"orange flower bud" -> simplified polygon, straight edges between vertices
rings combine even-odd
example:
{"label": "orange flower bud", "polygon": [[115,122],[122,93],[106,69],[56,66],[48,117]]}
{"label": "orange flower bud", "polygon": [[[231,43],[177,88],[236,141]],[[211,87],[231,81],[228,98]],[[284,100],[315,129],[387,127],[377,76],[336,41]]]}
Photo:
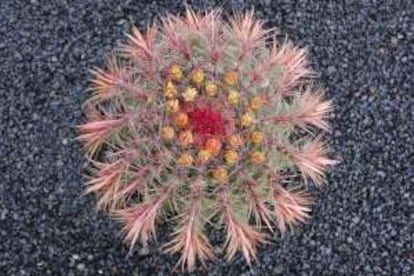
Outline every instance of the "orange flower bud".
{"label": "orange flower bud", "polygon": [[233,71],[229,71],[225,74],[224,78],[224,82],[228,85],[232,86],[236,84],[238,79],[238,75],[237,72],[236,72],[232,70]]}
{"label": "orange flower bud", "polygon": [[205,145],[205,149],[208,151],[213,155],[217,155],[220,151],[222,146],[222,144],[219,139],[214,138],[210,138],[206,141]]}
{"label": "orange flower bud", "polygon": [[228,145],[232,148],[236,149],[240,147],[242,145],[243,141],[240,135],[234,134],[230,136],[229,136],[227,140]]}
{"label": "orange flower bud", "polygon": [[219,183],[224,183],[228,181],[228,173],[226,169],[222,167],[216,167],[213,171],[213,179]]}
{"label": "orange flower bud", "polygon": [[264,153],[257,151],[252,152],[249,156],[249,160],[254,164],[257,165],[263,163],[265,159],[265,157]]}
{"label": "orange flower bud", "polygon": [[175,134],[174,128],[170,127],[171,126],[166,126],[161,129],[161,135],[162,139],[166,141],[170,141],[174,138]]}
{"label": "orange flower bud", "polygon": [[179,142],[182,147],[186,147],[193,143],[193,136],[191,131],[188,130],[181,133],[180,132],[179,138]]}
{"label": "orange flower bud", "polygon": [[187,114],[188,113],[180,112],[175,116],[175,123],[178,127],[183,128],[187,126],[189,121],[189,118]]}
{"label": "orange flower bud", "polygon": [[254,144],[258,145],[262,143],[264,139],[264,135],[263,132],[257,131],[253,131],[250,136],[250,139]]}
{"label": "orange flower bud", "polygon": [[209,151],[205,150],[200,150],[197,155],[198,162],[203,165],[207,163],[210,159],[212,155],[211,154]]}
{"label": "orange flower bud", "polygon": [[191,155],[187,153],[183,153],[177,161],[178,164],[182,167],[188,167],[193,165],[194,159]]}
{"label": "orange flower bud", "polygon": [[239,156],[237,152],[233,150],[228,150],[225,154],[224,156],[225,160],[228,165],[234,165],[237,161]]}

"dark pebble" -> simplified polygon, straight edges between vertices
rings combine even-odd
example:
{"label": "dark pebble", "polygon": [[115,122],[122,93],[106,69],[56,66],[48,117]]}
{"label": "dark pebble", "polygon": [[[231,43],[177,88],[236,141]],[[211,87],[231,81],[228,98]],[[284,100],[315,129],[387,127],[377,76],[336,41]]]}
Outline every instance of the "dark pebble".
{"label": "dark pebble", "polygon": [[[250,268],[239,255],[229,264],[220,257],[195,271],[198,275],[414,275],[413,185],[414,181],[414,107],[413,0],[318,1],[292,0],[258,1],[250,0],[210,1],[186,1],[198,8],[221,6],[227,11],[255,8],[256,13],[268,27],[276,27],[296,44],[308,47],[311,62],[330,98],[336,102],[335,114],[332,118],[333,135],[326,135],[335,156],[343,161],[328,174],[328,184],[321,190],[310,222],[271,244],[260,248],[257,261]],[[0,5],[0,170],[0,275],[174,275],[178,256],[172,257],[161,254],[160,243],[166,239],[168,226],[161,226],[158,233],[159,241],[152,243],[144,259],[136,249],[131,257],[117,232],[122,229],[106,216],[95,211],[95,198],[82,196],[84,164],[81,147],[74,139],[76,135],[73,127],[82,122],[81,104],[87,98],[88,69],[103,65],[105,56],[117,43],[124,41],[124,34],[131,22],[143,29],[158,15],[183,11],[185,1],[85,1],[37,1],[1,0]],[[211,235],[215,247],[220,239],[220,233],[213,231]]]}

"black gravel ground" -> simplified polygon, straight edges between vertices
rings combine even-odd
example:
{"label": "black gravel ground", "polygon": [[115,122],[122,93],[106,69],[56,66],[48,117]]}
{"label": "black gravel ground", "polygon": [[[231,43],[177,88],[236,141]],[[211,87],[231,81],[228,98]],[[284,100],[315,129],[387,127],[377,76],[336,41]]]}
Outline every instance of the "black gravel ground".
{"label": "black gravel ground", "polygon": [[[215,3],[229,11],[255,7],[257,15],[265,20],[268,26],[279,26],[295,43],[309,46],[311,60],[327,88],[328,96],[334,98],[337,105],[330,142],[337,156],[344,160],[330,172],[328,185],[321,191],[311,222],[273,244],[260,249],[259,262],[249,268],[239,256],[230,265],[219,259],[196,273],[204,275],[414,275],[414,159],[414,93],[413,89],[414,47],[414,5],[412,1],[315,1],[249,1],[237,0]],[[75,134],[72,127],[82,121],[81,104],[86,97],[88,68],[103,65],[104,57],[129,29],[131,22],[143,28],[156,16],[169,12],[182,11],[184,5],[176,1],[152,1],[68,0],[64,1],[18,0],[0,0],[0,171],[0,275],[175,275],[174,265],[177,259],[162,255],[156,242],[147,250],[139,249],[130,257],[118,234],[119,227],[104,215],[94,211],[95,198],[81,196],[83,159],[80,145],[74,140]],[[198,7],[214,6],[200,1],[187,1]]]}

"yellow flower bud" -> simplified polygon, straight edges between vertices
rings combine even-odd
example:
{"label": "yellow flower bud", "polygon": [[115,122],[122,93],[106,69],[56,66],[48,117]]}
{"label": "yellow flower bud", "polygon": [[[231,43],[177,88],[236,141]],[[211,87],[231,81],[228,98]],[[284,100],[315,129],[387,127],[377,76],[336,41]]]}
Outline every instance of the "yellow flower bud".
{"label": "yellow flower bud", "polygon": [[258,145],[262,143],[264,139],[264,135],[263,132],[257,131],[253,131],[250,136],[250,140],[255,144]]}
{"label": "yellow flower bud", "polygon": [[175,123],[178,127],[183,128],[187,126],[189,121],[189,118],[187,114],[188,113],[180,112],[175,116]]}
{"label": "yellow flower bud", "polygon": [[211,154],[208,150],[200,150],[197,155],[197,158],[199,163],[204,165],[205,164],[209,161],[212,155]]}
{"label": "yellow flower bud", "polygon": [[224,183],[228,181],[228,173],[226,169],[222,167],[216,167],[213,171],[213,179],[219,183]]}
{"label": "yellow flower bud", "polygon": [[171,126],[166,126],[161,129],[161,135],[162,139],[166,141],[170,141],[174,138],[175,134],[174,128],[170,127]]}
{"label": "yellow flower bud", "polygon": [[233,89],[229,91],[228,96],[227,98],[231,105],[236,106],[239,102],[239,94],[237,90],[233,90]]}
{"label": "yellow flower bud", "polygon": [[228,150],[225,154],[224,156],[225,160],[228,165],[233,165],[237,162],[238,158],[238,153],[236,151],[232,150]]}
{"label": "yellow flower bud", "polygon": [[219,139],[214,138],[210,138],[206,141],[205,145],[205,149],[211,153],[212,155],[216,155],[219,154],[220,150],[221,150],[222,144]]}
{"label": "yellow flower bud", "polygon": [[179,82],[181,81],[183,77],[183,73],[181,69],[178,65],[172,65],[169,71],[170,77],[171,79],[177,82]]}
{"label": "yellow flower bud", "polygon": [[176,113],[179,109],[179,101],[176,99],[171,99],[173,100],[168,100],[166,103],[166,108],[168,112],[172,113]]}
{"label": "yellow flower bud", "polygon": [[164,93],[166,98],[170,99],[175,98],[177,94],[177,90],[175,86],[172,82],[173,81],[168,81],[166,85]]}
{"label": "yellow flower bud", "polygon": [[182,147],[187,147],[191,144],[193,143],[193,136],[191,131],[188,130],[181,133],[180,134],[178,140],[179,138],[179,142]]}
{"label": "yellow flower bud", "polygon": [[263,163],[265,159],[265,157],[264,153],[257,151],[252,152],[249,156],[249,160],[254,164],[257,165]]}
{"label": "yellow flower bud", "polygon": [[197,70],[193,72],[192,77],[192,81],[195,85],[200,86],[204,79],[204,74],[203,70],[199,69],[197,69]]}
{"label": "yellow flower bud", "polygon": [[254,119],[253,115],[251,113],[247,112],[248,113],[243,114],[241,118],[241,125],[244,127],[248,127],[253,123]]}
{"label": "yellow flower bud", "polygon": [[182,167],[188,167],[193,165],[194,159],[191,155],[187,153],[183,153],[177,161],[178,164]]}
{"label": "yellow flower bud", "polygon": [[264,102],[264,98],[261,96],[257,95],[250,99],[249,104],[249,108],[254,111],[255,111],[259,110]]}
{"label": "yellow flower bud", "polygon": [[224,78],[224,82],[228,85],[232,86],[236,84],[238,79],[238,75],[237,72],[236,72],[232,70],[233,71],[229,71],[225,74]]}
{"label": "yellow flower bud", "polygon": [[234,134],[227,138],[227,142],[230,147],[236,149],[238,148],[242,145],[243,141],[240,135]]}
{"label": "yellow flower bud", "polygon": [[184,92],[183,97],[184,97],[184,101],[189,102],[194,101],[198,93],[197,89],[195,88],[189,87],[188,86]]}
{"label": "yellow flower bud", "polygon": [[217,94],[218,88],[217,84],[216,84],[213,82],[208,82],[205,87],[205,91],[208,96],[213,97]]}

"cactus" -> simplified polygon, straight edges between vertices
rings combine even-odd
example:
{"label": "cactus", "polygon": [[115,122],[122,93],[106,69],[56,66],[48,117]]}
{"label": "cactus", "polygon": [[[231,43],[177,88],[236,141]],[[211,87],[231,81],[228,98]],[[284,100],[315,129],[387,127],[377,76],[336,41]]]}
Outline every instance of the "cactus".
{"label": "cactus", "polygon": [[[167,253],[181,253],[180,262],[184,270],[194,270],[198,259],[201,263],[214,257],[206,228],[207,223],[225,230],[224,252],[229,261],[238,251],[242,253],[248,263],[255,259],[258,244],[268,241],[277,228],[281,233],[310,217],[312,199],[308,191],[308,180],[321,186],[327,168],[337,162],[328,158],[328,150],[321,137],[321,132],[329,130],[327,116],[332,110],[332,102],[324,100],[322,89],[314,84],[314,74],[307,63],[306,51],[286,41],[278,44],[273,30],[264,29],[263,22],[254,18],[252,11],[224,20],[219,9],[198,13],[188,8],[183,16],[166,15],[144,33],[133,27],[128,42],[117,49],[108,60],[106,70],[98,69],[92,71],[92,95],[85,104],[86,122],[79,126],[79,138],[84,144],[90,170],[86,193],[96,193],[99,207],[106,210],[124,225],[125,239],[132,249],[138,241],[145,246],[156,233],[156,223],[161,219],[168,219],[174,229],[164,248]],[[296,175],[301,175],[305,181],[298,183]]]}

